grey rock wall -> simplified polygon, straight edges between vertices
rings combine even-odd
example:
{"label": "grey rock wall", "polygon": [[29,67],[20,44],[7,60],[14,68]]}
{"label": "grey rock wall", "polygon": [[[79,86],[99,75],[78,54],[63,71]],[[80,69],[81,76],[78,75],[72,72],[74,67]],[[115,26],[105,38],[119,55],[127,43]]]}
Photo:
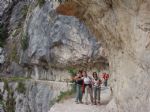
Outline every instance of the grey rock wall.
{"label": "grey rock wall", "polygon": [[5,61],[4,51],[3,48],[0,47],[0,64],[3,64]]}
{"label": "grey rock wall", "polygon": [[[15,100],[15,112],[48,112],[48,111],[55,102],[55,99],[57,99],[57,95],[58,97],[61,91],[66,91],[71,89],[71,86],[68,84],[64,82],[40,81],[35,81],[31,80],[29,81],[23,81],[23,82],[25,85],[25,93],[19,93],[16,88],[17,88],[19,83],[15,82],[11,82],[9,83],[9,87],[11,87],[14,92],[14,96],[13,96]],[[4,88],[4,83],[2,82],[0,82],[0,91],[1,89],[0,95],[3,92]],[[6,100],[7,100],[7,93],[8,93],[5,89],[5,92],[3,94],[3,99]],[[0,106],[1,112],[3,109],[1,103]]]}
{"label": "grey rock wall", "polygon": [[[73,10],[84,11],[79,13],[78,17],[84,20],[93,32],[99,39],[103,40],[103,44],[106,48],[108,52],[108,59],[109,59],[112,83],[111,84],[113,88],[114,101],[113,99],[111,103],[104,112],[111,112],[112,110],[111,105],[117,106],[115,108],[116,112],[150,112],[150,88],[149,84],[150,80],[149,73],[150,75],[150,60],[149,62],[150,54],[150,34],[149,36],[150,30],[150,13],[149,15],[150,10],[149,6],[150,2],[149,0],[138,0],[140,1],[134,0],[106,0],[108,1],[102,0],[88,0],[84,1],[78,0],[76,1],[77,9]],[[85,15],[79,15],[83,13]]]}
{"label": "grey rock wall", "polygon": [[33,10],[32,16],[28,22],[28,25],[27,34],[29,38],[28,57],[31,61],[27,63],[38,64],[42,61],[46,61],[47,63],[59,65],[64,66],[74,64],[79,64],[87,61],[91,61],[96,60],[100,57],[100,53],[101,47],[100,43],[96,41],[96,40],[93,36],[85,26],[84,24],[74,17],[65,16],[59,15],[55,12],[54,7],[54,3],[48,2],[41,8],[37,7]]}

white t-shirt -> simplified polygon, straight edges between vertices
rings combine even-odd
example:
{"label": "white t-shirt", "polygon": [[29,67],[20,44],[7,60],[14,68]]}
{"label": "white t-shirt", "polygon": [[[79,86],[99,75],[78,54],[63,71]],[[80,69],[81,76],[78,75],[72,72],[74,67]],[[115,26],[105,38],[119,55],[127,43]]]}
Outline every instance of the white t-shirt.
{"label": "white t-shirt", "polygon": [[91,81],[90,77],[86,76],[88,77],[83,77],[84,83],[85,84],[90,84],[91,82]]}
{"label": "white t-shirt", "polygon": [[101,85],[99,83],[100,79],[95,80],[93,77],[93,86],[97,87]]}

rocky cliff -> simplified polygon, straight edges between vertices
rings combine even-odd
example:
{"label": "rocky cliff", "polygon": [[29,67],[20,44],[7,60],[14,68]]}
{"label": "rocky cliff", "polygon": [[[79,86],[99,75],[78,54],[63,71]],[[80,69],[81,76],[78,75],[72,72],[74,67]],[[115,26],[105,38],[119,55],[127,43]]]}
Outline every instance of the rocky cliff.
{"label": "rocky cliff", "polygon": [[[95,35],[98,38],[103,42],[103,46],[105,46],[109,61],[110,65],[110,70],[112,74],[112,84],[114,95],[114,99],[111,103],[116,105],[116,111],[121,112],[150,112],[150,96],[149,92],[150,88],[149,84],[150,78],[149,76],[150,72],[150,60],[149,62],[150,57],[149,44],[150,39],[149,31],[150,31],[149,27],[150,17],[149,13],[150,9],[149,7],[150,3],[149,0],[71,0],[73,1],[62,5],[58,8],[58,12],[65,15],[75,16],[84,21],[86,24]],[[112,112],[108,105],[106,111],[110,111]],[[67,9],[71,9],[68,14]]]}
{"label": "rocky cliff", "polygon": [[[71,67],[80,68],[84,67],[93,69],[98,64],[107,62],[103,56],[107,57],[109,62],[109,67],[112,75],[111,78],[111,84],[113,92],[113,100],[108,104],[104,110],[106,112],[150,112],[150,96],[149,92],[150,88],[149,83],[150,79],[149,75],[150,71],[149,64],[150,66],[149,36],[149,23],[150,17],[149,13],[150,9],[149,7],[150,3],[149,0],[76,0],[69,0],[63,4],[50,0],[44,3],[42,0],[32,1],[15,1],[10,3],[2,1],[4,7],[1,7],[2,23],[6,27],[2,27],[7,30],[7,35],[8,37],[3,45],[4,50],[0,55],[3,58],[1,62],[2,63],[1,68],[2,75],[7,76],[11,75],[31,77],[34,79],[41,79],[57,81],[67,79],[69,76],[67,69]],[[106,49],[103,51],[101,45]]]}
{"label": "rocky cliff", "polygon": [[5,47],[5,62],[3,70],[12,74],[13,75],[17,75],[26,74],[27,76],[31,76],[37,79],[41,78],[42,79],[54,79],[49,76],[53,75],[60,74],[55,72],[62,70],[62,71],[69,67],[75,66],[78,67],[90,67],[91,65],[95,66],[98,63],[103,63],[107,62],[102,53],[103,50],[100,42],[98,42],[85,25],[80,21],[74,17],[68,16],[58,15],[55,9],[59,4],[58,2],[50,1],[46,2],[40,7],[38,2],[33,2],[30,5],[29,2],[25,2],[19,1],[14,7],[11,13],[8,24],[7,30],[9,30],[9,36],[7,39]]}
{"label": "rocky cliff", "polygon": [[[1,80],[1,92],[0,92],[3,97],[6,104],[7,109],[13,110],[16,112],[48,112],[51,106],[54,99],[58,97],[61,91],[66,91],[70,88],[65,81],[70,79],[70,70],[87,69],[90,75],[92,71],[98,70],[101,65],[107,68],[108,67],[108,63],[104,53],[101,41],[98,41],[88,28],[86,26],[84,22],[73,16],[61,15],[57,13],[56,8],[60,5],[60,1],[50,0],[11,0],[13,1],[2,0],[0,6],[0,59],[0,76],[4,78],[8,79],[12,77],[18,79],[7,84],[8,85],[7,90],[3,91],[4,87],[5,80]],[[20,87],[24,89],[24,94],[16,92],[19,84],[17,80],[21,77],[29,79],[28,81],[23,81],[24,85]]]}
{"label": "rocky cliff", "polygon": [[4,82],[0,82],[0,111],[3,112],[48,112],[48,111],[55,102],[56,102],[57,96],[59,96],[60,92],[68,91],[71,89],[71,85],[68,84],[64,82],[45,81],[37,80],[39,81],[31,80],[18,79],[14,81],[11,80],[11,81],[6,82],[6,79]]}

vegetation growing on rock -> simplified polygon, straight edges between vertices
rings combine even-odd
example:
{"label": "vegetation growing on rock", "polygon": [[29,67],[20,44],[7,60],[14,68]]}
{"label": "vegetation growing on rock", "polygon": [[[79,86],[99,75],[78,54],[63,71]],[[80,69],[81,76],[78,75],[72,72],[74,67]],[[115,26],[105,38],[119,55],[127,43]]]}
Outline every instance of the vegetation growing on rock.
{"label": "vegetation growing on rock", "polygon": [[44,4],[45,2],[45,0],[38,0],[38,4],[41,8]]}
{"label": "vegetation growing on rock", "polygon": [[7,39],[7,37],[6,33],[7,35],[5,27],[0,23],[0,47],[4,47],[3,46],[5,42],[6,37]]}
{"label": "vegetation growing on rock", "polygon": [[29,6],[28,5],[24,5],[24,6],[21,11],[21,12],[24,18],[25,17],[26,17],[28,10]]}
{"label": "vegetation growing on rock", "polygon": [[60,102],[72,97],[73,97],[73,96],[75,93],[75,89],[73,87],[71,90],[65,91],[66,92],[61,91],[59,96],[57,97],[56,102]]}
{"label": "vegetation growing on rock", "polygon": [[17,88],[15,89],[20,93],[25,94],[26,89],[25,85],[26,84],[20,81],[18,84]]}
{"label": "vegetation growing on rock", "polygon": [[6,80],[4,80],[4,93],[6,89],[7,93],[8,91],[7,95],[7,99],[6,100],[2,100],[3,103],[2,104],[3,108],[5,112],[15,112],[15,106],[16,102],[15,101],[13,89],[10,87],[9,86],[8,81]]}
{"label": "vegetation growing on rock", "polygon": [[21,41],[21,46],[23,50],[26,50],[28,47],[28,38],[27,34],[22,34],[21,38],[22,36]]}

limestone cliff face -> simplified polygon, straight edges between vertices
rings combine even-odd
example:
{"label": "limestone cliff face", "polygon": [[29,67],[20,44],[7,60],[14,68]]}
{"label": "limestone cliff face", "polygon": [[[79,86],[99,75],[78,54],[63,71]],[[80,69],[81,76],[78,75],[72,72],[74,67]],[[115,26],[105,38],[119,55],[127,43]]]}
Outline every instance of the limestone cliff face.
{"label": "limestone cliff face", "polygon": [[[22,81],[23,86],[19,86],[20,82],[8,82],[8,88],[6,88],[6,83],[2,82],[0,82],[0,96],[3,100],[0,99],[1,102],[0,107],[0,111],[3,112],[4,109],[6,112],[10,110],[12,111],[19,112],[47,112],[56,101],[58,95],[63,91],[67,91],[71,89],[71,87],[69,84],[62,82],[43,81],[25,80],[27,81]],[[13,98],[11,98],[10,93],[13,92]],[[10,104],[14,106],[12,106],[8,105]],[[25,89],[22,89],[23,88]],[[7,103],[4,103],[5,102]],[[3,108],[4,107],[6,108]]]}
{"label": "limestone cliff face", "polygon": [[101,57],[97,55],[100,54],[100,50],[101,45],[96,40],[88,30],[83,23],[82,23],[77,19],[75,17],[71,17],[59,15],[55,12],[55,7],[56,7],[54,3],[47,2],[42,8],[37,7],[33,10],[32,17],[28,20],[27,27],[27,32],[29,39],[29,46],[27,50],[28,54],[28,59],[30,59],[28,63],[34,64],[38,64],[41,62],[39,61],[44,61],[48,63],[55,64],[55,66],[59,67],[59,66],[63,68],[64,67],[82,63],[85,61],[92,61]]}
{"label": "limestone cliff face", "polygon": [[4,72],[9,73],[13,75],[21,76],[26,73],[26,76],[30,76],[37,79],[57,80],[61,79],[56,77],[62,72],[63,74],[67,74],[67,67],[78,67],[85,66],[83,67],[96,66],[94,65],[108,61],[104,57],[102,53],[102,48],[101,43],[96,40],[96,39],[85,25],[85,24],[76,18],[75,17],[59,15],[55,10],[59,3],[52,0],[46,2],[41,6],[39,6],[37,1],[30,2],[22,1],[18,1],[13,8],[9,19],[7,28],[9,32],[9,36],[7,39],[5,47],[5,61],[3,69]]}
{"label": "limestone cliff face", "polygon": [[[63,5],[58,8],[58,12],[64,15],[73,15],[79,18],[84,21],[91,30],[96,36],[98,38],[103,41],[104,46],[107,50],[107,54],[109,59],[111,74],[112,72],[112,85],[114,94],[114,99],[111,103],[116,105],[116,112],[150,112],[150,96],[149,92],[150,88],[149,84],[150,78],[149,76],[150,72],[150,51],[149,47],[150,37],[149,32],[150,34],[150,7],[149,9],[150,1],[148,0],[90,0],[74,0],[70,2]],[[72,7],[70,9],[70,14],[66,13],[66,9],[71,6],[72,3]],[[108,104],[107,111],[111,111]]]}
{"label": "limestone cliff face", "polygon": [[[0,7],[0,13],[2,16],[0,20],[5,26],[8,34],[8,36],[5,40],[3,48],[0,48],[0,76],[7,77],[15,76],[23,77],[27,77],[32,79],[25,84],[27,89],[25,90],[25,94],[21,94],[16,91],[17,82],[13,82],[16,84],[8,84],[13,87],[14,95],[12,95],[16,102],[15,107],[15,112],[48,112],[51,106],[50,104],[55,97],[56,99],[60,92],[61,91],[65,91],[69,89],[67,85],[64,81],[70,77],[70,72],[69,74],[68,69],[73,68],[81,69],[82,68],[87,68],[90,72],[96,67],[103,63],[108,63],[103,54],[103,49],[101,44],[89,30],[84,23],[75,17],[71,16],[67,16],[61,15],[56,12],[56,9],[60,4],[54,0],[48,0],[44,3],[39,3],[39,0],[26,0],[24,1],[20,0],[16,0],[8,2],[4,0],[1,1],[4,7]],[[58,81],[61,84],[56,88],[55,86]],[[0,87],[3,86],[3,81],[1,81]],[[63,86],[64,82],[65,83],[64,88],[58,88]],[[7,90],[6,95],[4,94],[5,97],[7,97]],[[40,80],[46,80],[43,82]],[[53,81],[54,83],[48,82]]]}

